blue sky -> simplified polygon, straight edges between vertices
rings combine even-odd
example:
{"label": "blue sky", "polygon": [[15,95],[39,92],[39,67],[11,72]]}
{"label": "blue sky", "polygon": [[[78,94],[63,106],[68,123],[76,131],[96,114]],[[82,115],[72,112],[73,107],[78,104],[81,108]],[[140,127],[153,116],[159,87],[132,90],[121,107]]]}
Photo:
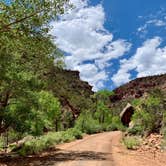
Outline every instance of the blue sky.
{"label": "blue sky", "polygon": [[166,0],[160,0],[118,0],[71,0],[71,3],[75,5],[74,9],[67,11],[58,21],[53,23],[53,28],[52,33],[57,36],[56,43],[60,49],[66,52],[65,62],[68,69],[75,70],[79,70],[81,79],[87,81],[94,86],[93,90],[106,89],[113,89],[135,78],[145,76],[157,74],[166,73]]}

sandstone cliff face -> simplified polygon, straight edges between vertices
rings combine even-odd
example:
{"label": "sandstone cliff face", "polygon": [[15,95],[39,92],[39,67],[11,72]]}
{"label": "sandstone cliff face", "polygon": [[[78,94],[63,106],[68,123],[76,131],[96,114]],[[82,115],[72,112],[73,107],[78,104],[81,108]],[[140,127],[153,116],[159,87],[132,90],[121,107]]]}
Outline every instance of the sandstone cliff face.
{"label": "sandstone cliff face", "polygon": [[166,91],[166,74],[162,74],[164,75],[153,76],[138,78],[126,84],[121,86],[113,91],[115,95],[111,96],[110,99],[112,102],[116,102],[122,100],[137,98],[138,98],[142,97],[145,93],[150,91],[154,89],[159,89],[165,91]]}

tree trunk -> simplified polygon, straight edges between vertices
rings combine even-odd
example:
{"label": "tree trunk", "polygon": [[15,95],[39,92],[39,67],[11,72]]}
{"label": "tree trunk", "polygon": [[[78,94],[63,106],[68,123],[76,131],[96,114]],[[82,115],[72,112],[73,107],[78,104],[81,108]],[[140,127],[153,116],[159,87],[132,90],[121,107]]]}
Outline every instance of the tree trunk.
{"label": "tree trunk", "polygon": [[55,123],[55,129],[57,133],[58,130],[58,120],[56,118]]}
{"label": "tree trunk", "polygon": [[3,116],[5,107],[7,107],[9,103],[10,93],[9,89],[4,96],[5,97],[1,99],[0,104],[0,116],[1,114],[0,119],[0,134],[5,132],[7,130],[8,126],[9,125],[3,124],[4,122],[3,123],[4,117]]}

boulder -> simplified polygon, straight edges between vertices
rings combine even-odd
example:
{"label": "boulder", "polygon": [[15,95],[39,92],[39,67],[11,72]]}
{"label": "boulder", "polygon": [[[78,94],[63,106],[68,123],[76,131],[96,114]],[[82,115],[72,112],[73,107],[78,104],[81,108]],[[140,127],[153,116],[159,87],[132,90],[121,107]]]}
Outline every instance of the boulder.
{"label": "boulder", "polygon": [[127,104],[127,105],[120,114],[121,121],[123,124],[124,125],[128,127],[129,127],[130,121],[131,123],[131,118],[134,113],[134,109],[130,103]]}

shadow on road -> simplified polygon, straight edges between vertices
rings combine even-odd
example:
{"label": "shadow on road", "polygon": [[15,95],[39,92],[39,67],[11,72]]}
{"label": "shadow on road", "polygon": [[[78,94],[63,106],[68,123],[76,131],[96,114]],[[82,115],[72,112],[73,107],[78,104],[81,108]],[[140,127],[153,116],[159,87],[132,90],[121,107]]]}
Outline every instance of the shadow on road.
{"label": "shadow on road", "polygon": [[96,161],[101,161],[109,159],[106,157],[110,154],[108,153],[97,152],[89,151],[62,151],[59,149],[55,149],[57,150],[53,150],[47,151],[45,155],[41,156],[20,157],[5,157],[0,159],[0,166],[46,166],[44,165],[51,166],[57,164],[55,163],[71,161],[76,161],[80,160],[85,161],[91,160]]}

